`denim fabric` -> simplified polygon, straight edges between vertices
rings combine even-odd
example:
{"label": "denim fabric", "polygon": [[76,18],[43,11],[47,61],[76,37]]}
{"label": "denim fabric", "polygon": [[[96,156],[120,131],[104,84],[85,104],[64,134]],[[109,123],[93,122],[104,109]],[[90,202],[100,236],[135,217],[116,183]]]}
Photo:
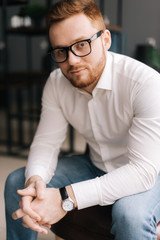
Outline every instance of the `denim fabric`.
{"label": "denim fabric", "polygon": [[153,240],[157,239],[156,234],[156,228],[157,224],[160,220],[160,173],[156,182],[152,189],[145,192],[126,197],[123,198],[115,202],[112,208],[112,228],[111,232],[115,235],[115,240]]}
{"label": "denim fabric", "polygon": [[[115,236],[115,240],[140,240],[144,239],[147,240],[156,239],[155,230],[156,232],[156,225],[160,218],[160,175],[155,185],[152,189],[146,192],[123,198],[115,202],[112,209],[113,221],[112,232]],[[12,212],[19,208],[19,202],[21,197],[16,193],[16,189],[23,189],[24,185],[25,178],[24,176],[25,168],[22,168],[15,171],[9,175],[6,181],[5,190],[6,221],[7,231],[7,240],[37,240],[37,233],[33,231],[22,226],[21,220],[16,220],[16,221],[11,218]],[[58,162],[57,169],[53,177],[47,187],[53,187],[57,188],[78,182],[94,178],[98,176],[101,176],[106,173],[102,171],[94,166],[91,162],[88,156],[82,155],[75,155],[75,156],[60,158]]]}

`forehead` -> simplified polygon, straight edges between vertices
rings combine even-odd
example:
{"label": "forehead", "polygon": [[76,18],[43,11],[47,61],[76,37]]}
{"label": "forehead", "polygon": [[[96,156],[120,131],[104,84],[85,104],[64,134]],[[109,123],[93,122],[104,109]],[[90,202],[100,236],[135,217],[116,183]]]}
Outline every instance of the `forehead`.
{"label": "forehead", "polygon": [[86,16],[83,14],[76,14],[69,18],[62,21],[51,26],[49,32],[49,36],[51,44],[53,47],[58,46],[67,46],[75,42],[76,41],[84,39],[89,38],[98,30],[98,26],[97,28],[95,23],[94,25],[91,20]]}

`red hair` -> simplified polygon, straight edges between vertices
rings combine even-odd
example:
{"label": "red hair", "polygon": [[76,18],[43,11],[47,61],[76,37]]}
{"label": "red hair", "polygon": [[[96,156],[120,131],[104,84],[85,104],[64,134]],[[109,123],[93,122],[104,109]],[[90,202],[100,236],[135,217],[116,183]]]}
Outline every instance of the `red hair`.
{"label": "red hair", "polygon": [[100,30],[104,30],[105,28],[105,26],[101,12],[94,0],[60,0],[60,1],[54,4],[50,10],[47,16],[47,24],[48,30],[52,25],[56,23],[64,20],[68,18],[73,16],[73,15],[82,13],[86,15],[91,21],[94,24],[92,25],[96,24],[99,28]]}

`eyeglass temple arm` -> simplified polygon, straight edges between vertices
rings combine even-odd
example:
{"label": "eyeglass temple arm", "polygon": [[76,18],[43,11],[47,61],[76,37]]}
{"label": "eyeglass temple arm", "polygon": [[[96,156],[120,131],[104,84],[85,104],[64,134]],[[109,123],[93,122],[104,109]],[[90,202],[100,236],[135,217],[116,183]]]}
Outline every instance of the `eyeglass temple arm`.
{"label": "eyeglass temple arm", "polygon": [[93,36],[90,40],[92,41],[96,39],[102,34],[103,30],[100,31]]}

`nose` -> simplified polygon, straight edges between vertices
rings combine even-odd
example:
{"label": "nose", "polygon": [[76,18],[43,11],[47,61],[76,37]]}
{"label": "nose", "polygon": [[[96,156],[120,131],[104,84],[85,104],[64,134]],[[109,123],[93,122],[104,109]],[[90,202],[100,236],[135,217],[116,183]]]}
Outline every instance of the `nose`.
{"label": "nose", "polygon": [[73,52],[69,50],[68,52],[68,56],[67,60],[70,65],[73,65],[79,63],[81,59],[81,57],[76,56]]}

